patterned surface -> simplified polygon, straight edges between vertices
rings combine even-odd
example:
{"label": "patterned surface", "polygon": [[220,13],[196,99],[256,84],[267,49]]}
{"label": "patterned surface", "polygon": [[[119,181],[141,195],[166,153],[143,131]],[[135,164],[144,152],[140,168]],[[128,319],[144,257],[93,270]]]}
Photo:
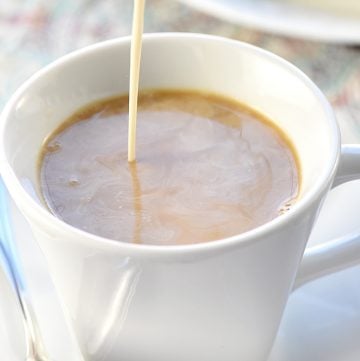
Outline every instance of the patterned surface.
{"label": "patterned surface", "polygon": [[[131,26],[132,0],[0,0],[0,109],[11,94],[24,80],[41,67],[58,57],[70,51],[98,41],[130,34]],[[249,42],[269,50],[291,61],[311,77],[325,93],[335,108],[343,136],[343,142],[360,142],[360,47],[350,47],[298,40],[263,33],[231,24],[194,10],[176,0],[147,0],[145,32],[173,31],[200,32],[220,35]]]}

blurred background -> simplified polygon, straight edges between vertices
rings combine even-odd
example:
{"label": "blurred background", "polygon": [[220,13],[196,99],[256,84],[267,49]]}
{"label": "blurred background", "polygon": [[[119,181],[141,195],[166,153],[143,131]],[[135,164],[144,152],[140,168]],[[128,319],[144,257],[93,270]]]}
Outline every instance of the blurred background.
{"label": "blurred background", "polygon": [[[183,0],[147,0],[145,26],[145,32],[183,31],[188,32],[200,32],[220,35],[249,42],[269,50],[287,59],[303,70],[325,93],[335,109],[341,129],[344,143],[360,143],[360,2],[356,0]],[[27,78],[37,70],[61,55],[95,42],[130,34],[133,0],[0,0],[0,110],[11,93]]]}

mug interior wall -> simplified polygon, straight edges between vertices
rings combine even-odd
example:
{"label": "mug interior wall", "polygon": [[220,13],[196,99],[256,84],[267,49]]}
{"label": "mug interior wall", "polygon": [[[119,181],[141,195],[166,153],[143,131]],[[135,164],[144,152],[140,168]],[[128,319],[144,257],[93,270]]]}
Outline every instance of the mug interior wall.
{"label": "mug interior wall", "polygon": [[[337,147],[335,125],[328,121],[329,116],[316,94],[291,66],[284,66],[283,62],[251,47],[236,45],[232,42],[204,38],[174,37],[147,38],[144,42],[141,78],[141,88],[187,88],[204,89],[234,98],[264,113],[283,129],[292,141],[299,155],[302,176],[301,183],[302,194],[316,182],[328,166],[328,159]],[[78,108],[96,99],[127,92],[129,79],[129,42],[123,40],[118,42],[111,42],[73,56],[44,71],[23,90],[23,94],[19,96],[8,118],[5,141],[5,147],[8,159],[19,179],[28,181],[37,188],[37,162],[41,145],[49,134],[67,117]]]}

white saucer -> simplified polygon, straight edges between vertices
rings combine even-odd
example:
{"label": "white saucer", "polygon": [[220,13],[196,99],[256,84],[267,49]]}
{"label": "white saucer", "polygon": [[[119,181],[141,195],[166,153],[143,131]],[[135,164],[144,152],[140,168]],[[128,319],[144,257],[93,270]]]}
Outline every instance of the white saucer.
{"label": "white saucer", "polygon": [[302,1],[291,2],[276,0],[181,0],[184,2],[203,11],[232,22],[270,32],[285,35],[303,38],[325,41],[340,43],[349,43],[356,44],[360,43],[360,19],[354,16],[340,15],[343,13],[341,8],[343,1],[339,0],[338,12],[334,11],[331,12],[325,7],[323,11],[317,10],[310,6],[301,5]]}
{"label": "white saucer", "polygon": [[[360,265],[350,269],[328,276],[304,286],[293,293],[290,297],[279,332],[269,361],[358,361],[360,357],[360,291],[359,283],[360,277]],[[23,250],[20,254],[33,300],[35,310],[39,316],[39,323],[43,333],[46,346],[53,360],[76,360],[69,355],[74,355],[74,344],[68,345],[74,340],[69,333],[49,277],[46,274],[43,256],[32,238],[28,226],[13,204],[11,204],[11,218],[17,241],[22,244]],[[350,232],[360,231],[360,181],[355,181],[339,187],[332,191],[326,201],[308,245],[313,245]],[[0,269],[0,359],[8,361],[25,361],[25,343],[19,308],[15,300],[14,295],[5,278],[3,273]]]}

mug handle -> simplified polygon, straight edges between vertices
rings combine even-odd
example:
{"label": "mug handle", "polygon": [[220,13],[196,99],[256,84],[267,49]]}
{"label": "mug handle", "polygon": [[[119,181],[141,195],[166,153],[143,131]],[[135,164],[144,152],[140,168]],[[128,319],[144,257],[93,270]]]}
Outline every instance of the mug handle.
{"label": "mug handle", "polygon": [[[321,277],[344,269],[360,263],[360,231],[352,233],[336,239],[327,242],[323,244],[307,248],[304,253],[303,258],[298,271],[293,288],[293,291],[304,284]],[[333,188],[343,183],[360,178],[360,145],[343,145],[341,149],[341,154],[339,166],[332,187]]]}

